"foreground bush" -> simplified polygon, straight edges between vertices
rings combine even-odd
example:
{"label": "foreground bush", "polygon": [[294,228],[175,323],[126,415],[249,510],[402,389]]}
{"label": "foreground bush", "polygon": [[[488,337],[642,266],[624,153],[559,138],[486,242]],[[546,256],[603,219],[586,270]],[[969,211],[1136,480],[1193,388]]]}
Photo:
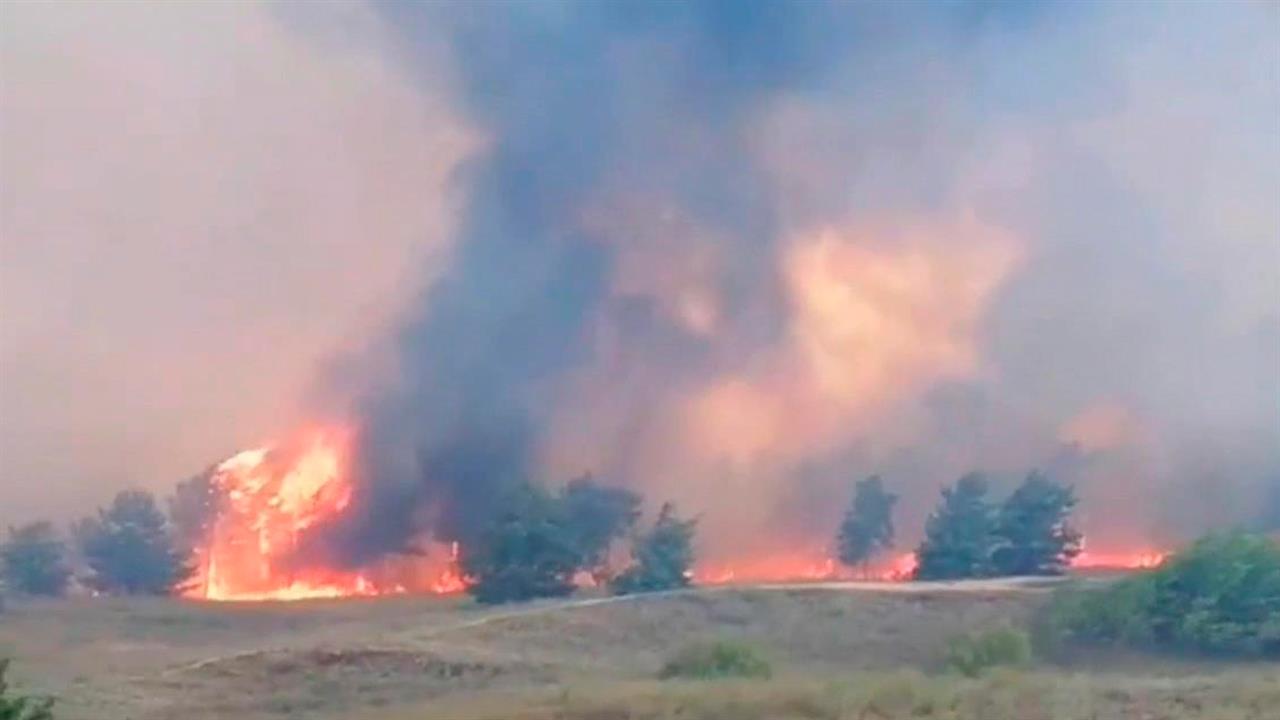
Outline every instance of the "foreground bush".
{"label": "foreground bush", "polygon": [[0,720],[52,720],[52,712],[53,700],[49,698],[18,695],[10,692],[5,678],[10,660],[0,658]]}
{"label": "foreground bush", "polygon": [[688,646],[666,662],[659,673],[661,679],[680,678],[689,679],[754,678],[769,678],[772,674],[771,664],[752,647],[741,643],[726,641],[718,641]]}
{"label": "foreground bush", "polygon": [[948,669],[968,677],[976,677],[993,668],[1004,666],[1024,666],[1030,662],[1032,655],[1030,639],[1025,632],[1011,628],[999,628],[992,630],[960,636],[949,641],[946,663]]}
{"label": "foreground bush", "polygon": [[1130,577],[1103,588],[1090,590],[1067,590],[1059,594],[1050,610],[1050,627],[1058,637],[1073,640],[1116,643],[1226,655],[1280,657],[1280,544],[1260,534],[1233,533],[1205,537],[1152,572]]}

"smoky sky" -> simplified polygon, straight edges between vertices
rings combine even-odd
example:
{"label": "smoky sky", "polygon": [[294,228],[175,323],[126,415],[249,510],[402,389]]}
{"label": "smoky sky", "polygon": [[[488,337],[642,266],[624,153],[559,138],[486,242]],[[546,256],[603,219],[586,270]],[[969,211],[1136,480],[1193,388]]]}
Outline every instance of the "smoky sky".
{"label": "smoky sky", "polygon": [[[255,16],[255,26],[307,60],[260,61],[283,72],[356,67],[349,84],[315,85],[319,100],[274,106],[233,78],[229,101],[270,128],[329,127],[306,144],[379,156],[354,183],[347,167],[303,168],[300,156],[280,155],[260,215],[235,220],[254,229],[259,262],[288,274],[305,257],[341,308],[383,297],[377,313],[346,312],[289,365],[291,418],[336,414],[358,428],[357,502],[321,539],[344,560],[358,565],[429,535],[466,540],[513,482],[558,483],[586,472],[701,516],[703,550],[712,557],[764,552],[778,540],[823,545],[856,479],[878,472],[902,497],[901,535],[913,536],[942,484],[980,468],[1003,490],[1031,468],[1043,468],[1079,488],[1081,522],[1093,537],[1159,542],[1258,518],[1280,475],[1280,50],[1280,15],[1268,4],[560,2],[352,4],[334,21],[299,3]],[[325,204],[277,199],[315,176],[336,178],[350,209],[349,256],[310,242],[330,226]],[[5,392],[6,427],[68,443],[71,425],[14,421],[44,399]],[[372,66],[394,99],[380,117],[356,113]],[[383,275],[350,259],[380,249],[403,282],[387,297]],[[264,296],[260,307],[326,327],[307,304]],[[250,345],[222,372],[252,378],[268,354]],[[242,133],[191,147],[191,160],[245,147]],[[168,246],[176,258],[224,235],[202,232]],[[93,452],[58,470],[96,483]],[[158,202],[145,187],[116,201],[135,213]],[[5,245],[22,242],[15,201],[6,203]],[[241,338],[237,314],[198,321]],[[191,403],[195,390],[185,385],[164,389],[166,403]],[[29,181],[6,161],[6,183],[15,198]],[[242,419],[263,431],[288,429],[252,411]],[[100,303],[136,318],[110,285]],[[218,196],[206,214],[216,219],[241,200]],[[31,353],[6,342],[6,367]],[[194,448],[215,457],[231,449],[204,440]],[[154,323],[157,338],[173,337],[178,323]],[[80,247],[101,248],[102,238],[85,232]],[[270,397],[273,382],[253,385],[255,398]],[[64,355],[58,332],[43,351]],[[138,451],[152,457],[163,433]],[[8,270],[35,279],[40,267]],[[269,221],[314,215],[307,224]],[[183,293],[157,288],[155,301]],[[30,381],[9,370],[5,384]]]}

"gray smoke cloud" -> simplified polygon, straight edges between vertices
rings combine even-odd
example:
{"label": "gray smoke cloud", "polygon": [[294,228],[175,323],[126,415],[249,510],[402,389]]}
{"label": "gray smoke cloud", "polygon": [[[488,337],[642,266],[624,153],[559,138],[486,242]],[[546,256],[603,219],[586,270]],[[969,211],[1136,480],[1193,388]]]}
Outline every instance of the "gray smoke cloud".
{"label": "gray smoke cloud", "polygon": [[507,484],[525,479],[553,483],[586,471],[702,512],[705,548],[711,557],[743,557],[787,542],[823,545],[855,478],[877,471],[905,494],[907,536],[917,529],[939,486],[976,467],[1009,484],[1030,467],[1043,467],[1080,487],[1086,531],[1112,542],[1169,541],[1212,526],[1248,521],[1280,469],[1280,236],[1276,14],[1267,6],[922,6],[821,4],[754,6],[714,3],[392,8],[409,46],[424,28],[446,28],[461,77],[466,116],[493,141],[469,175],[470,199],[452,263],[396,335],[402,372],[365,400],[362,511],[338,530],[352,562],[363,562],[431,526],[443,539],[466,538]]}

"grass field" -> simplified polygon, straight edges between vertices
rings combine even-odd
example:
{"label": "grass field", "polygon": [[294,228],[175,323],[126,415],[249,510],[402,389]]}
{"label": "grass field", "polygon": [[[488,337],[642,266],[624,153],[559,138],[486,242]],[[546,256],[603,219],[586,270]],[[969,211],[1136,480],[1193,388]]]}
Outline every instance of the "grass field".
{"label": "grass field", "polygon": [[[887,593],[851,586],[708,590],[622,600],[594,599],[483,609],[454,598],[395,598],[276,604],[206,604],[156,599],[13,602],[0,620],[0,653],[15,656],[14,684],[59,696],[58,717],[67,720],[189,720],[286,718],[412,720],[429,718],[563,720],[798,718],[1036,720],[1040,718],[1260,720],[1280,719],[1280,667],[1258,664],[1192,663],[1146,657],[1095,654],[967,680],[942,673],[947,638],[976,629],[1025,624],[1047,597],[1042,588],[975,585],[956,589],[900,586]],[[761,650],[776,670],[769,681],[656,681],[662,661],[694,641],[730,638]]]}

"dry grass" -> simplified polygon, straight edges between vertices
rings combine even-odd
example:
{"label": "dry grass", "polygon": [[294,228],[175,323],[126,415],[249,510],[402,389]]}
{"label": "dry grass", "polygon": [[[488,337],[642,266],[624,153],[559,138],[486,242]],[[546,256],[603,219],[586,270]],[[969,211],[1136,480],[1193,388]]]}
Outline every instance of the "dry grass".
{"label": "dry grass", "polygon": [[1280,716],[1280,680],[1274,672],[1250,671],[1225,676],[1142,679],[1044,673],[1001,672],[975,681],[949,676],[926,676],[913,670],[887,674],[867,674],[826,682],[793,678],[762,682],[631,683],[587,689],[567,689],[552,693],[516,695],[470,702],[460,706],[439,705],[385,716],[385,720],[683,720],[1274,720]]}
{"label": "dry grass", "polygon": [[[938,718],[1005,720],[997,711],[1016,700],[1015,712],[1042,712],[1032,699],[1049,697],[1048,714],[1013,715],[1010,720],[1039,718],[1249,718],[1250,697],[1267,697],[1254,669],[1184,666],[1139,656],[1108,665],[1113,677],[1034,673],[1007,680],[959,681],[934,677],[944,664],[947,638],[965,632],[1025,621],[1046,596],[1033,590],[1005,591],[984,586],[975,591],[867,592],[865,588],[803,588],[705,591],[613,601],[592,600],[480,609],[458,600],[404,598],[287,604],[213,605],[150,599],[16,603],[0,619],[0,653],[17,657],[12,676],[18,686],[60,696],[59,720],[241,720],[389,718],[582,718],[785,718],[826,717],[893,720],[900,694],[912,709],[937,697]],[[658,682],[653,679],[664,662],[690,643],[715,640],[741,642],[764,650],[779,676],[764,684]],[[1172,705],[1228,708],[1220,715],[1105,714]],[[1085,667],[1101,674],[1096,656]],[[894,671],[905,666],[920,672],[903,675]]]}

